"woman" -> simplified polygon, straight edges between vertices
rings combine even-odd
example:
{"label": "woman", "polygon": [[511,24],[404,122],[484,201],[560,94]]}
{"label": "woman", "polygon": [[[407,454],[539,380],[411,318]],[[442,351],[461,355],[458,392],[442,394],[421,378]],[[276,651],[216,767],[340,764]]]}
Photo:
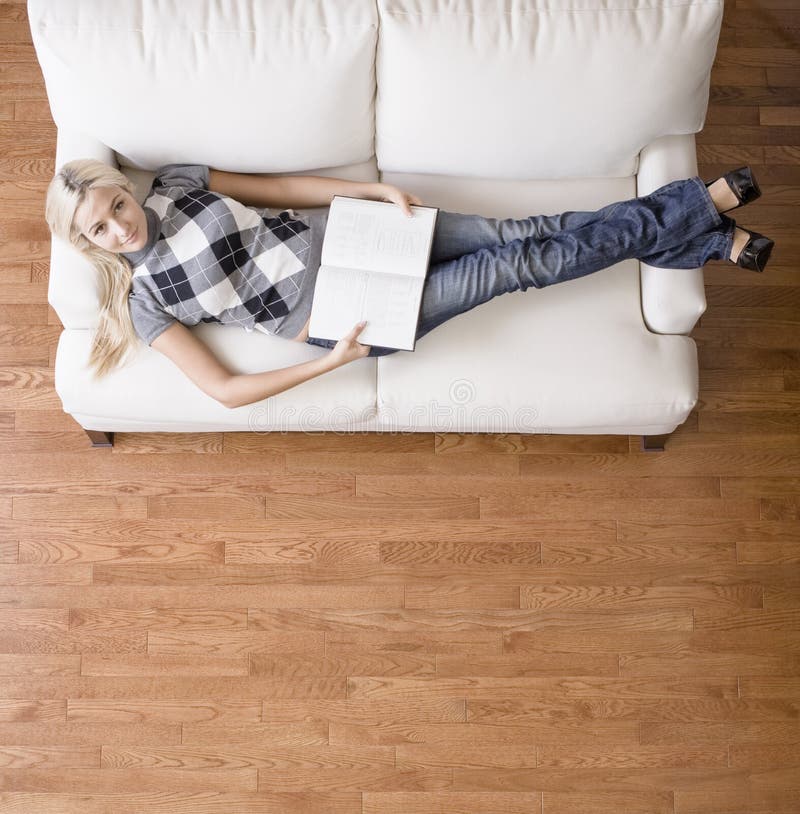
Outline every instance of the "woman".
{"label": "woman", "polygon": [[[308,176],[260,176],[223,172],[197,165],[169,165],[159,170],[143,207],[134,199],[132,183],[121,173],[100,161],[80,160],[65,164],[50,183],[45,216],[52,232],[85,254],[100,273],[101,316],[88,361],[98,377],[112,370],[141,339],[171,359],[204,392],[231,408],[262,400],[358,358],[394,352],[358,343],[362,322],[337,342],[308,337],[308,322],[326,215],[302,216],[285,207],[314,208],[328,205],[336,193],[397,203],[408,216],[420,199],[391,185]],[[418,338],[449,319],[506,292],[550,285],[589,274],[631,257],[660,268],[697,268],[711,259],[727,259],[742,267],[763,272],[774,242],[737,226],[725,213],[760,197],[760,189],[747,166],[705,185],[698,177],[672,182],[646,196],[609,205],[597,211],[501,220],[439,211],[417,333]],[[187,327],[202,321],[229,323],[328,348],[330,353],[302,364],[256,374],[232,374]],[[283,208],[277,217],[264,211]]]}

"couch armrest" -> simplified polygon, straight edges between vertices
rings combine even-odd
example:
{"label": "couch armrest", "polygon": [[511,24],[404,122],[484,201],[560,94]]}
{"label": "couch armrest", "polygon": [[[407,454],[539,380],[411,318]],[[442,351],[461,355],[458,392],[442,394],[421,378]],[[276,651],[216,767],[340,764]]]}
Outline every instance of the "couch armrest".
{"label": "couch armrest", "polygon": [[[96,326],[99,313],[96,274],[91,265],[74,248],[54,237],[51,242],[51,257],[48,287],[48,301],[58,315],[65,328],[86,329]],[[117,168],[118,164],[115,152],[91,135],[59,128],[56,147],[56,170],[69,161],[84,158],[95,158]]]}
{"label": "couch armrest", "polygon": [[56,156],[56,170],[63,164],[72,160],[83,158],[92,158],[100,160],[115,168],[119,166],[115,153],[111,148],[99,141],[93,136],[80,132],[59,128],[57,137]]}
{"label": "couch armrest", "polygon": [[[702,269],[658,269],[640,262],[641,286],[641,304],[644,321],[651,332],[663,334],[689,334],[706,308],[703,273]],[[672,181],[698,175],[694,134],[663,137],[649,144],[641,151],[637,179],[637,196],[643,196]]]}

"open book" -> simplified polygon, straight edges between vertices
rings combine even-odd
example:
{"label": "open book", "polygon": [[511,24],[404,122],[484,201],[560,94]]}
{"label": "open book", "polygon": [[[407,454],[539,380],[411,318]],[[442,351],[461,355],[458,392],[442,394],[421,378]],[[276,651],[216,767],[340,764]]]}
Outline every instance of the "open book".
{"label": "open book", "polygon": [[363,344],[406,350],[414,349],[424,282],[427,273],[438,207],[410,206],[414,217],[408,217],[397,204],[335,195],[329,210],[312,306],[309,335],[314,338],[340,340],[360,321],[367,321],[367,325],[357,338]]}

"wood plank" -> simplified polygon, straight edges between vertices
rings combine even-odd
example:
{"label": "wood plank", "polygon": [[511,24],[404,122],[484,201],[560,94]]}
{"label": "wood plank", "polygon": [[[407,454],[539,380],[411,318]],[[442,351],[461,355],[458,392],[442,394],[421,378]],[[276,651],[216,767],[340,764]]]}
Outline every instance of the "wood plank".
{"label": "wood plank", "polygon": [[194,631],[209,633],[223,630],[227,632],[244,632],[247,624],[247,611],[242,609],[227,609],[223,611],[211,612],[207,609],[194,610],[159,608],[127,610],[114,609],[72,608],[69,611],[69,624],[70,630],[82,629],[88,632],[97,631],[127,629],[136,630],[140,629],[169,631],[177,629],[184,633],[190,634]]}
{"label": "wood plank", "polygon": [[[738,792],[739,802],[758,797],[747,793],[747,787],[751,784],[762,790],[779,788],[785,793],[796,781],[791,769],[756,772],[739,769],[587,769],[582,771],[538,768],[534,769],[453,769],[453,789],[468,791],[543,791],[547,810],[548,792],[595,794],[599,785],[607,792],[630,792],[632,788],[638,789],[636,778],[653,793],[678,793],[684,789],[712,793],[719,789],[725,791],[729,803],[738,797],[730,791]],[[729,808],[721,811],[738,810]]]}
{"label": "wood plank", "polygon": [[763,587],[754,584],[731,585],[661,586],[646,587],[634,586],[605,586],[531,585],[523,584],[520,588],[520,607],[539,609],[559,607],[578,608],[624,608],[639,609],[703,607],[716,608],[727,606],[731,608],[759,608],[763,606]]}
{"label": "wood plank", "polygon": [[368,652],[391,653],[397,652],[433,655],[457,653],[462,656],[472,658],[496,655],[501,652],[502,638],[500,633],[492,631],[447,631],[401,632],[366,629],[353,629],[332,633],[325,633],[325,650],[327,655],[350,655]]}
{"label": "wood plank", "polygon": [[4,791],[51,792],[69,792],[77,788],[90,788],[100,793],[119,793],[121,789],[134,789],[153,792],[191,791],[257,791],[257,769],[228,768],[224,771],[198,770],[171,768],[132,769],[104,767],[98,769],[72,768],[67,770],[31,768],[21,772],[11,769],[0,769],[0,782]]}
{"label": "wood plank", "polygon": [[[0,527],[20,541],[20,563],[36,564],[117,561],[151,563],[155,560],[180,562],[213,563],[224,563],[223,543],[185,540],[164,541],[163,536],[158,534],[156,523],[150,524],[151,533],[143,533],[136,544],[131,545],[130,540],[116,542],[109,537],[103,520],[77,520],[68,525],[69,519],[45,521],[41,523],[14,518]],[[113,508],[113,500],[98,496],[85,503],[99,505],[103,501]],[[148,521],[133,520],[130,522],[144,529]],[[120,524],[126,521],[111,514]],[[48,538],[47,531],[53,531]]]}
{"label": "wood plank", "polygon": [[29,699],[19,697],[11,700],[0,701],[0,722],[4,723],[21,722],[41,722],[45,723],[58,722],[64,723],[67,702],[63,700],[51,700]]}
{"label": "wood plank", "polygon": [[800,610],[771,610],[763,609],[743,610],[735,612],[724,612],[720,610],[696,609],[694,616],[695,630],[702,631],[744,632],[749,630],[778,633],[785,630],[800,630]]}
{"label": "wood plank", "polygon": [[12,515],[15,520],[33,520],[46,516],[53,521],[89,516],[98,521],[112,519],[143,519],[147,517],[148,505],[146,499],[139,497],[118,496],[114,497],[96,496],[73,496],[26,497],[22,496],[13,498],[13,511]]}
{"label": "wood plank", "polygon": [[566,648],[561,652],[550,652],[543,650],[537,653],[483,657],[443,654],[436,654],[436,676],[443,677],[476,676],[501,677],[551,676],[559,675],[617,676],[619,672],[619,657],[615,653],[599,654],[588,654],[584,652],[569,652]]}
{"label": "wood plank", "polygon": [[1,654],[0,659],[0,675],[12,676],[35,675],[56,677],[63,675],[76,675],[80,674],[81,656],[77,655],[67,655]]}
{"label": "wood plank", "polygon": [[357,657],[327,657],[314,659],[283,655],[277,656],[262,654],[253,654],[250,658],[250,675],[291,681],[296,676],[311,675],[327,677],[332,676],[367,675],[376,676],[418,676],[433,675],[436,670],[436,657],[428,654],[372,653]]}
{"label": "wood plank", "polygon": [[761,517],[770,520],[784,520],[788,521],[800,519],[800,497],[796,496],[772,498],[762,498],[760,502],[761,506]]}
{"label": "wood plank", "polygon": [[519,599],[519,587],[514,585],[441,586],[437,584],[418,584],[406,585],[403,606],[410,609],[429,610],[481,609],[518,608],[520,604]]}
{"label": "wood plank", "polygon": [[240,770],[246,768],[253,768],[267,771],[301,769],[316,765],[323,771],[334,769],[349,771],[360,769],[368,771],[374,768],[394,767],[395,749],[390,747],[340,747],[323,745],[319,746],[307,744],[297,747],[287,746],[279,747],[251,744],[225,745],[222,751],[200,745],[163,747],[159,749],[128,747],[103,747],[102,767],[112,769],[118,766],[129,767],[134,770],[146,770],[152,768],[162,768],[165,772],[173,769],[207,771],[215,773],[219,770]]}
{"label": "wood plank", "polygon": [[[780,421],[781,414],[777,410],[773,415],[780,429],[776,436],[776,449],[771,449],[764,436],[750,445],[745,442],[739,448],[731,449],[729,442],[731,436],[741,434],[732,428],[723,433],[704,430],[702,436],[692,439],[692,443],[684,436],[671,437],[668,442],[673,453],[680,450],[680,454],[657,456],[647,454],[620,456],[595,456],[591,459],[571,459],[567,456],[524,456],[520,460],[521,475],[539,477],[544,469],[557,475],[570,470],[574,475],[601,472],[610,476],[638,474],[642,476],[692,474],[704,468],[719,476],[728,475],[751,476],[767,475],[793,477],[800,468],[800,455],[794,449],[800,449],[793,424]],[[758,428],[752,427],[741,433],[757,439]],[[641,510],[646,507],[640,502]],[[699,515],[700,504],[696,508]]]}
{"label": "wood plank", "polygon": [[502,750],[490,751],[485,749],[482,744],[434,744],[402,744],[395,747],[397,767],[403,769],[426,769],[432,767],[449,768],[513,768],[536,767],[538,750],[527,745],[505,744]]}
{"label": "wood plank", "polygon": [[536,744],[542,742],[555,742],[567,744],[612,744],[639,747],[639,722],[619,721],[577,721],[563,720],[533,722],[525,726],[484,725],[473,723],[354,724],[331,721],[329,735],[331,743],[350,743],[399,746],[406,744],[436,744],[442,746],[455,743],[464,745],[482,743],[485,748],[501,749],[509,743],[524,745],[534,752]]}
{"label": "wood plank", "polygon": [[125,657],[88,654],[82,657],[81,675],[90,676],[181,676],[185,677],[204,676],[214,677],[233,676],[246,676],[250,674],[247,657],[231,658],[217,658],[206,656],[200,662],[196,657],[136,655]]}
{"label": "wood plank", "polygon": [[147,652],[152,655],[169,656],[220,656],[225,657],[248,656],[262,653],[279,655],[284,657],[288,655],[322,657],[325,651],[325,639],[322,633],[307,631],[297,634],[276,633],[272,631],[224,629],[214,631],[198,630],[193,631],[177,630],[147,631]]}
{"label": "wood plank", "polygon": [[666,678],[638,678],[595,676],[583,676],[580,681],[567,682],[559,678],[533,676],[517,677],[494,677],[490,676],[402,678],[351,676],[347,683],[348,698],[369,700],[388,699],[403,699],[412,704],[417,697],[466,698],[468,706],[473,699],[498,697],[508,701],[525,700],[534,696],[542,703],[564,704],[573,699],[603,699],[646,703],[653,697],[670,700],[676,698],[688,701],[692,699],[738,699],[738,685],[735,679],[721,679],[698,677],[679,677],[672,681]]}
{"label": "wood plank", "polygon": [[729,788],[721,781],[715,788],[698,790],[680,790],[675,793],[675,810],[677,814],[726,814],[732,811],[739,810],[754,814],[790,814],[798,810],[800,803],[800,792],[796,787],[796,781],[791,776],[775,780],[770,784],[763,782],[754,788],[751,784]]}
{"label": "wood plank", "polygon": [[800,563],[800,540],[791,541],[747,540],[736,544],[736,559],[743,565],[792,565]]}
{"label": "wood plank", "polygon": [[686,746],[675,747],[663,746],[643,746],[625,749],[602,747],[570,747],[543,745],[536,748],[537,767],[581,770],[585,769],[602,768],[614,769],[621,768],[719,768],[728,766],[728,746],[687,748]]}
{"label": "wood plank", "polygon": [[498,454],[490,456],[478,453],[466,453],[453,457],[436,454],[426,455],[418,453],[389,453],[379,456],[363,453],[303,453],[292,453],[287,460],[287,470],[294,472],[342,473],[360,475],[413,473],[418,475],[428,473],[454,477],[472,475],[492,475],[514,476],[519,472],[517,456]]}
{"label": "wood plank", "polygon": [[26,792],[0,792],[0,802],[19,811],[29,811],[38,814],[107,814],[111,809],[117,814],[140,814],[144,811],[167,814],[196,814],[204,808],[219,806],[220,810],[242,814],[318,814],[323,811],[327,814],[361,814],[361,793],[333,793],[299,792],[281,793],[261,792],[248,794],[231,792],[186,790],[174,791],[115,793],[93,793],[90,798],[80,793]]}
{"label": "wood plank", "polygon": [[760,514],[758,502],[751,500],[741,500],[734,502],[713,498],[686,498],[674,500],[663,498],[640,498],[610,499],[590,498],[579,500],[571,498],[487,498],[481,500],[481,518],[488,520],[511,517],[523,519],[528,517],[554,520],[561,516],[583,520],[617,518],[627,520],[644,520],[655,515],[667,520],[699,519],[717,517],[759,518]]}
{"label": "wood plank", "polygon": [[627,444],[624,436],[614,435],[560,435],[505,433],[499,434],[477,433],[435,433],[435,450],[437,454],[464,454],[471,453],[502,454],[518,454],[553,452],[573,452],[586,454],[595,452],[622,453],[627,452]]}
{"label": "wood plank", "polygon": [[[69,480],[69,475],[54,473],[50,469],[19,467],[25,474],[11,478],[7,472],[0,475],[0,494],[23,495],[79,495],[83,492],[98,494],[156,497],[175,497],[190,486],[193,497],[207,494],[218,500],[230,496],[265,497],[274,494],[301,495],[351,496],[355,494],[355,480],[333,477],[284,475],[279,473],[257,476],[205,477],[186,475],[179,486],[170,477],[130,478],[118,478],[111,482],[101,477],[94,479],[86,477],[78,483]],[[75,428],[74,418],[66,414],[47,410],[20,412],[15,425],[17,429],[36,431],[48,429],[61,422],[65,428]]]}
{"label": "wood plank", "polygon": [[[121,725],[128,722],[140,722],[147,725],[176,724],[197,724],[212,720],[222,727],[237,725],[253,725],[260,720],[261,701],[255,699],[210,701],[204,699],[199,701],[167,699],[163,701],[155,699],[145,701],[112,699],[82,698],[68,701],[67,724],[87,728],[88,732],[105,731],[101,725]],[[129,746],[133,741],[127,740]]]}
{"label": "wood plank", "polygon": [[766,742],[775,742],[790,744],[800,742],[800,724],[796,722],[781,723],[767,722],[736,721],[722,724],[666,723],[642,722],[641,727],[641,744],[685,744],[711,742],[759,743]]}
{"label": "wood plank", "polygon": [[0,769],[100,769],[100,746],[84,746],[80,747],[70,746],[0,746]]}
{"label": "wood plank", "polygon": [[729,393],[737,392],[779,393],[785,389],[785,379],[783,371],[740,370],[716,370],[710,369],[704,371],[701,383],[701,400],[707,391],[724,390]]}
{"label": "wood plank", "polygon": [[204,494],[196,496],[171,495],[149,497],[146,502],[148,518],[154,520],[169,520],[176,518],[206,520],[242,519],[259,519],[264,517],[265,498],[258,496],[241,496]]}
{"label": "wood plank", "polygon": [[746,652],[746,645],[742,645],[739,652],[715,652],[708,646],[693,646],[689,643],[681,643],[668,650],[658,646],[629,649],[619,655],[620,676],[695,675],[724,677],[734,674],[740,676],[757,674],[765,670],[773,670],[780,673],[800,674],[800,655],[751,653]]}
{"label": "wood plank", "polygon": [[[655,498],[719,497],[719,482],[714,477],[614,478],[585,478],[568,480],[555,477],[527,477],[523,479],[471,477],[445,481],[435,476],[364,476],[356,475],[356,490],[358,495],[376,497],[402,496],[415,498],[424,510],[424,497],[460,496],[496,500],[507,498],[522,500],[548,496],[557,497],[606,498],[634,497]],[[783,376],[775,377],[779,382],[779,390],[783,390]]]}
{"label": "wood plank", "polygon": [[518,631],[537,631],[566,628],[583,631],[601,629],[612,623],[621,629],[693,630],[692,611],[682,610],[647,611],[541,610],[448,611],[424,611],[407,609],[387,612],[375,611],[332,611],[265,610],[251,607],[248,612],[248,628],[287,632],[300,629],[320,631],[337,635],[351,631],[391,631],[400,633],[421,630],[441,630],[484,633]]}
{"label": "wood plank", "polygon": [[94,705],[124,706],[125,702],[119,700],[128,697],[139,699],[134,702],[140,715],[153,708],[155,701],[170,700],[178,696],[197,706],[207,702],[202,699],[223,697],[232,701],[252,701],[264,699],[345,699],[345,680],[337,677],[319,678],[306,676],[289,684],[283,681],[255,680],[242,676],[221,678],[213,677],[196,677],[191,681],[192,693],[186,694],[186,679],[170,676],[141,677],[67,676],[56,685],[50,680],[39,678],[0,677],[0,691],[9,697],[27,699],[27,704],[31,701],[50,700],[57,694],[67,695],[69,699],[68,717],[80,717],[86,709]]}
{"label": "wood plank", "polygon": [[427,791],[449,789],[452,785],[452,773],[449,769],[404,770],[387,767],[377,767],[369,769],[329,768],[310,767],[291,769],[258,769],[259,791],[283,791],[287,792],[316,791],[360,792],[373,791]]}
{"label": "wood plank", "polygon": [[373,701],[349,698],[343,701],[317,700],[298,701],[281,699],[279,703],[265,701],[262,710],[262,719],[265,723],[276,722],[319,720],[334,722],[354,723],[365,726],[379,726],[385,724],[393,724],[399,721],[412,725],[466,722],[465,700],[461,698],[438,698],[430,697],[422,700],[410,707],[404,702],[393,699],[380,699]]}
{"label": "wood plank", "polygon": [[380,454],[417,453],[422,454],[434,452],[435,435],[430,433],[334,432],[304,432],[268,433],[225,433],[225,452],[242,454],[249,453],[280,452],[291,455],[303,453],[310,455],[316,453],[342,454],[346,452]]}
{"label": "wood plank", "polygon": [[[609,652],[620,654],[620,670],[624,667],[635,675],[637,671],[629,666],[640,658],[647,663],[649,653],[652,657],[653,669],[648,673],[646,666],[638,673],[643,674],[664,674],[666,668],[680,662],[681,654],[695,651],[702,656],[699,663],[722,664],[727,658],[731,664],[738,658],[741,665],[757,663],[753,656],[774,660],[793,666],[796,662],[800,637],[783,631],[778,634],[747,631],[743,633],[663,630],[627,632],[613,630],[592,632],[568,630],[560,633],[549,631],[540,632],[522,631],[505,634],[503,638],[503,653],[536,654],[556,647],[559,651],[588,653]],[[676,674],[675,670],[667,670],[667,674]]]}
{"label": "wood plank", "polygon": [[541,814],[541,795],[537,793],[513,793],[425,792],[364,792],[363,797],[363,814],[440,814],[444,812],[451,814],[509,814],[509,812],[525,812],[525,814]]}
{"label": "wood plank", "polygon": [[23,100],[15,102],[14,117],[14,121],[41,122],[46,122],[53,123],[51,110],[48,101],[44,100]]}
{"label": "wood plank", "polygon": [[260,723],[260,705],[258,705],[258,716],[235,719],[230,715],[225,719],[202,720],[183,723],[181,744],[185,746],[200,746],[209,747],[221,744],[228,746],[262,746],[266,744],[279,747],[323,746],[328,744],[328,723],[322,720]]}
{"label": "wood plank", "polygon": [[673,814],[673,794],[669,792],[623,791],[615,792],[595,791],[587,793],[551,792],[543,792],[543,807],[546,803],[548,814],[582,814],[589,810],[598,814],[614,814],[623,810],[627,814]]}
{"label": "wood plank", "polygon": [[270,497],[266,503],[266,518],[295,520],[310,519],[344,519],[353,520],[397,519],[420,520],[424,518],[437,519],[477,519],[480,515],[480,506],[478,498],[450,498],[441,496],[429,497],[405,494],[400,490],[391,497],[360,496],[338,499],[294,497]]}
{"label": "wood plank", "polygon": [[25,655],[69,655],[95,653],[111,654],[144,653],[147,647],[147,631],[97,633],[84,631],[44,630],[31,628],[23,631],[0,631],[0,651],[8,654]]}
{"label": "wood plank", "polygon": [[106,723],[92,723],[65,721],[63,716],[54,717],[50,720],[20,720],[0,722],[0,737],[3,743],[34,747],[76,747],[107,744],[120,745],[179,745],[181,741],[181,725],[136,721],[133,716]]}

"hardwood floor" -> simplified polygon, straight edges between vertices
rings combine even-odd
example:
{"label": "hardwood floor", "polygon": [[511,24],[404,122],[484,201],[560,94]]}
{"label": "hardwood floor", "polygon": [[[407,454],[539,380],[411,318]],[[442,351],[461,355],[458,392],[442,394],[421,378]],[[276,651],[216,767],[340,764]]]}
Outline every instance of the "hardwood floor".
{"label": "hardwood floor", "polygon": [[0,811],[35,814],[696,814],[785,814],[800,811],[800,19],[796,0],[729,1],[713,76],[708,120],[697,140],[703,178],[750,162],[765,192],[740,221],[778,241],[769,269],[761,276],[719,262],[706,268],[708,310],[694,332],[701,363],[699,405],[661,453],[641,453],[638,438],[486,435],[117,434],[114,449],[93,450],[54,392],[53,359],[61,324],[47,301],[49,237],[43,218],[44,191],[54,170],[55,134],[22,3],[0,2],[0,638]]}

